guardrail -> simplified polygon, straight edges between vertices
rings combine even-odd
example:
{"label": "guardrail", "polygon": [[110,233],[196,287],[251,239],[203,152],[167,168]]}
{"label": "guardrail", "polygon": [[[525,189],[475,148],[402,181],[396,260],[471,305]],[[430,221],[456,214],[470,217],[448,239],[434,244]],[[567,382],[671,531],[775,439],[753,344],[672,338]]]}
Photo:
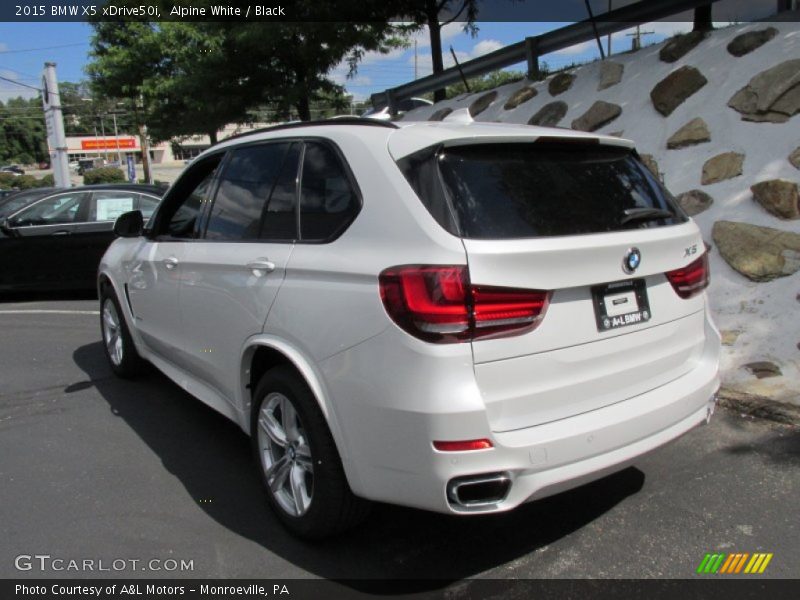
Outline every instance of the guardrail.
{"label": "guardrail", "polygon": [[636,3],[604,13],[593,20],[589,19],[512,44],[462,64],[458,67],[452,67],[438,73],[371,95],[373,106],[389,106],[393,114],[397,101],[436,90],[461,81],[461,71],[465,78],[472,78],[522,62],[527,62],[529,77],[538,78],[538,57],[607,35],[627,29],[632,26],[657,20],[704,5],[711,4],[719,0],[642,0]]}

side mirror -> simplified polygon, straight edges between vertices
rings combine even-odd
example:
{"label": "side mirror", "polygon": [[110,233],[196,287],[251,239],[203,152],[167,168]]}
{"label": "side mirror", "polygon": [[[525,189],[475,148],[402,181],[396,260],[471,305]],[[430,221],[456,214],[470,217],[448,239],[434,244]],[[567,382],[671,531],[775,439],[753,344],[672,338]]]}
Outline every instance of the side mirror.
{"label": "side mirror", "polygon": [[143,232],[144,226],[142,213],[138,210],[134,210],[120,215],[115,222],[113,229],[116,236],[127,238],[132,238],[141,236]]}
{"label": "side mirror", "polygon": [[7,235],[11,235],[12,233],[12,229],[11,227],[9,218],[5,218],[0,221],[0,231]]}

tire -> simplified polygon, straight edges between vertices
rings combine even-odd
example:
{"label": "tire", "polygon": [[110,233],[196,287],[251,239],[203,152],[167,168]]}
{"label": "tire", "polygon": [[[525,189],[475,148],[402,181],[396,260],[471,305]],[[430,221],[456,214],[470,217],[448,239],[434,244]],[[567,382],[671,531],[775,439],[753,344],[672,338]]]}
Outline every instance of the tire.
{"label": "tire", "polygon": [[134,345],[118,299],[111,286],[107,284],[102,286],[100,297],[100,319],[102,340],[105,354],[114,373],[121,378],[131,378],[139,374],[142,370],[143,362]]}
{"label": "tire", "polygon": [[253,449],[271,507],[284,526],[295,535],[307,539],[320,539],[338,534],[356,525],[365,518],[369,507],[368,502],[355,496],[348,485],[338,452],[326,421],[317,404],[316,399],[304,380],[289,366],[279,366],[268,371],[260,380],[255,390],[251,423]]}

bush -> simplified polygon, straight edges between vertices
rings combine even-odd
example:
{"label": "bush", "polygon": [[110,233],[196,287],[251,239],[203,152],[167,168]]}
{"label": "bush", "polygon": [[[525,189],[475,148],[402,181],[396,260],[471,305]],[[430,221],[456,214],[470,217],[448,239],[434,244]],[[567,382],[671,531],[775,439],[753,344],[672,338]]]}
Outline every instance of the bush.
{"label": "bush", "polygon": [[40,183],[39,187],[52,187],[55,185],[54,176],[53,174],[47,174],[40,179]]}
{"label": "bush", "polygon": [[17,155],[14,162],[20,163],[22,165],[32,165],[36,162],[34,158],[28,153],[24,152]]}
{"label": "bush", "polygon": [[8,172],[0,172],[0,185],[6,186],[7,188],[11,188],[15,186],[15,184],[17,177],[15,174]]}
{"label": "bush", "polygon": [[16,177],[12,186],[18,188],[21,190],[25,190],[38,187],[42,187],[40,180],[35,177],[27,174]]}
{"label": "bush", "polygon": [[113,167],[104,167],[100,168],[92,169],[84,173],[84,185],[107,183],[124,183],[126,179],[124,172],[120,169]]}

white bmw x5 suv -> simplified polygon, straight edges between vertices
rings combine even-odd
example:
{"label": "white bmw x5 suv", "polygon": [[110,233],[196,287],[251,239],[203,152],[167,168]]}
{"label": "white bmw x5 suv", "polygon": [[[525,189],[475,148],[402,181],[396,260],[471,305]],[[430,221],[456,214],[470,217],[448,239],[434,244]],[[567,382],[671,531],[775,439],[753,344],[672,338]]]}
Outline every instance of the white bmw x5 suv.
{"label": "white bmw x5 suv", "polygon": [[603,476],[710,418],[718,386],[719,335],[708,313],[708,253],[698,228],[640,161],[631,141],[559,129],[459,122],[407,123],[341,119],[275,127],[224,141],[199,156],[170,188],[145,229],[138,211],[121,216],[114,227],[118,235],[98,269],[102,335],[112,369],[123,378],[133,375],[146,359],[183,388],[230,419],[250,435],[271,505],[282,522],[297,535],[322,538],[357,523],[371,500],[463,515],[503,511]]}

